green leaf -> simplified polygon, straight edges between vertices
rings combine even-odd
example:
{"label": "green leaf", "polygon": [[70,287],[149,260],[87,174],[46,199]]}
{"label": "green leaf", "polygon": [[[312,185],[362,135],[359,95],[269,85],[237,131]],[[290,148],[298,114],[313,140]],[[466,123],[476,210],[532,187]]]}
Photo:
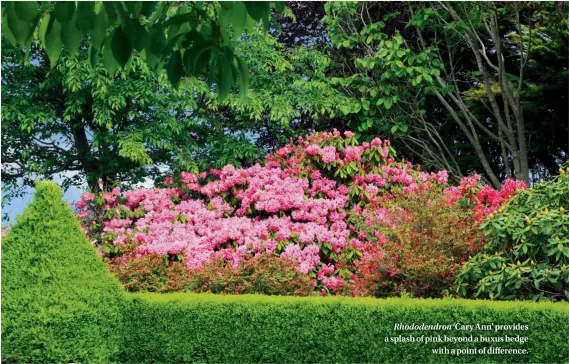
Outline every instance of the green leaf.
{"label": "green leaf", "polygon": [[218,97],[220,101],[224,101],[230,93],[232,85],[232,69],[225,53],[219,51],[217,64],[218,68],[217,77],[217,89]]}
{"label": "green leaf", "polygon": [[57,1],[54,8],[53,13],[55,17],[61,24],[65,24],[71,21],[75,11],[75,1]]}
{"label": "green leaf", "polygon": [[38,5],[37,5],[36,1],[14,1],[15,12],[19,19],[26,22],[30,23],[34,22],[35,19],[39,11]]}
{"label": "green leaf", "polygon": [[77,27],[82,31],[83,35],[87,35],[90,30],[93,29],[96,23],[96,16],[94,8],[96,3],[93,1],[79,1],[77,4],[76,17]]}
{"label": "green leaf", "polygon": [[[74,18],[66,24],[62,24],[62,33],[61,33],[64,46],[67,51],[69,55],[74,56],[81,44],[83,38],[81,33],[77,27],[77,24]],[[75,18],[75,15],[72,17]]]}
{"label": "green leaf", "polygon": [[245,97],[248,87],[248,82],[249,70],[245,61],[237,57],[236,58],[238,64],[239,74],[239,93],[241,97]]}
{"label": "green leaf", "polygon": [[114,1],[102,1],[106,13],[110,23],[110,25],[112,25],[116,24],[117,20],[119,19],[116,12],[115,3]]}
{"label": "green leaf", "polygon": [[6,12],[6,16],[7,24],[14,38],[18,44],[26,44],[31,37],[33,33],[35,26],[35,22],[29,22],[21,20],[16,13],[15,4],[9,4],[4,10]]}
{"label": "green leaf", "polygon": [[398,35],[395,35],[394,40],[397,42],[395,43],[402,44],[403,42],[403,38],[400,34],[396,34]]}
{"label": "green leaf", "polygon": [[112,47],[112,38],[108,38],[105,43],[103,51],[103,65],[105,69],[111,76],[115,75],[120,66],[113,54]]}
{"label": "green leaf", "polygon": [[54,67],[61,53],[62,49],[61,33],[62,27],[60,23],[52,16],[48,22],[52,23],[47,25],[48,32],[45,36],[45,41],[44,46],[51,64],[51,67]]}
{"label": "green leaf", "polygon": [[97,48],[92,45],[90,45],[88,51],[89,64],[90,64],[92,70],[93,70],[97,67],[96,66],[98,60],[99,52]]}
{"label": "green leaf", "polygon": [[285,10],[285,2],[283,1],[274,1],[273,3],[276,11],[280,13],[283,13]]}
{"label": "green leaf", "polygon": [[269,2],[265,1],[246,1],[245,4],[248,12],[251,17],[257,22],[261,20],[265,17],[265,14],[269,14],[270,10]]}
{"label": "green leaf", "polygon": [[239,37],[243,32],[245,28],[247,21],[248,14],[247,13],[247,8],[243,2],[236,2],[233,6],[231,10],[231,25],[234,32],[235,36]]}
{"label": "green leaf", "polygon": [[90,33],[91,43],[94,46],[99,49],[102,47],[107,35],[107,29],[110,24],[105,11],[101,11],[95,15],[94,24],[93,28]]}
{"label": "green leaf", "polygon": [[226,10],[230,10],[233,7],[234,3],[233,1],[222,1],[218,4],[220,5],[222,9]]}
{"label": "green leaf", "polygon": [[229,8],[222,7],[218,14],[218,18],[221,31],[225,31],[231,23],[230,20],[231,12],[231,8],[227,9]]}
{"label": "green leaf", "polygon": [[2,14],[2,23],[1,25],[2,29],[2,33],[8,40],[13,46],[17,46],[17,42],[8,25],[7,18],[7,17],[4,12],[4,14]]}
{"label": "green leaf", "polygon": [[156,1],[143,1],[142,3],[142,7],[141,14],[147,16],[145,17],[149,17],[151,13],[155,10],[157,3]]}
{"label": "green leaf", "polygon": [[391,129],[391,133],[394,133],[398,130],[399,126],[400,125],[396,124],[392,126]]}
{"label": "green leaf", "polygon": [[393,102],[391,98],[386,98],[384,102],[384,105],[387,110],[389,110],[392,106]]}
{"label": "green leaf", "polygon": [[182,56],[180,51],[178,50],[171,55],[169,60],[166,66],[166,70],[168,78],[173,87],[177,89],[179,84],[179,82],[184,73],[183,71]]}
{"label": "green leaf", "polygon": [[149,36],[147,31],[144,26],[143,26],[136,20],[130,20],[128,23],[127,30],[129,34],[129,39],[133,39],[133,47],[139,52],[143,50],[147,44],[149,40]]}
{"label": "green leaf", "polygon": [[211,53],[214,47],[213,42],[208,42],[204,43],[199,43],[195,45],[191,48],[185,51],[183,59],[185,68],[187,73],[195,76],[200,75],[207,65],[208,60],[211,58]]}
{"label": "green leaf", "polygon": [[112,53],[114,57],[120,66],[123,67],[126,65],[132,53],[133,48],[131,43],[128,38],[126,33],[121,29],[123,28],[119,26],[115,31],[112,37]]}

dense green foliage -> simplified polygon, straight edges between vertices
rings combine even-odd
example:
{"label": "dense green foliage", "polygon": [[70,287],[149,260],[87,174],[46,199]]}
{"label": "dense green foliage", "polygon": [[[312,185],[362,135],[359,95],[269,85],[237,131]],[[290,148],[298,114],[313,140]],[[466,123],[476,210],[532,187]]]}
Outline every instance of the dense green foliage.
{"label": "dense green foliage", "polygon": [[105,265],[98,257],[96,251],[86,239],[75,216],[62,199],[61,189],[52,183],[38,182],[35,199],[2,241],[2,360],[21,360],[27,362],[108,362],[120,349],[120,328],[124,298],[120,286],[115,278],[110,275]]}
{"label": "dense green foliage", "polygon": [[326,15],[323,19],[331,41],[338,50],[331,56],[338,65],[329,81],[349,96],[350,101],[342,107],[343,112],[350,115],[350,127],[366,134],[381,133],[398,135],[399,148],[423,166],[448,170],[455,178],[472,169],[483,172],[486,180],[496,187],[506,178],[513,176],[529,184],[531,175],[536,180],[557,173],[558,163],[566,158],[568,138],[567,108],[560,105],[565,103],[568,88],[566,67],[568,56],[567,40],[569,35],[568,7],[561,3],[479,3],[425,2],[415,3],[355,2],[329,2],[324,5]]}
{"label": "dense green foliage", "polygon": [[329,59],[319,53],[307,53],[302,47],[290,54],[258,29],[250,32],[247,42],[235,44],[251,68],[250,88],[245,98],[234,93],[221,103],[204,80],[192,77],[183,79],[176,90],[171,87],[164,73],[156,76],[139,56],[135,55],[124,71],[114,78],[98,64],[95,72],[90,70],[86,46],[80,49],[76,58],[62,58],[54,68],[50,68],[47,55],[34,41],[31,48],[33,64],[26,64],[24,52],[4,43],[2,55],[3,88],[2,93],[2,145],[4,198],[18,196],[24,186],[33,186],[33,180],[39,176],[46,178],[61,174],[63,186],[88,184],[91,189],[99,190],[98,179],[102,179],[105,190],[119,184],[127,186],[158,177],[169,170],[195,171],[232,164],[236,166],[248,165],[263,155],[264,151],[287,141],[294,133],[290,125],[295,118],[316,117],[333,109],[344,99],[322,81]]}
{"label": "dense green foliage", "polygon": [[[270,31],[266,33],[267,17],[253,8],[268,14],[272,6],[267,3],[175,3],[145,4],[154,10],[151,23],[139,2],[93,3],[60,13],[63,2],[37,3],[39,11],[33,19],[33,1],[22,5],[3,3],[2,88],[2,151],[5,197],[17,196],[38,176],[45,179],[59,174],[65,186],[87,184],[96,191],[102,178],[105,191],[119,184],[125,187],[144,181],[151,182],[169,169],[193,171],[226,165],[247,166],[265,154],[287,143],[289,138],[317,130],[353,130],[370,140],[377,136],[389,136],[403,158],[422,165],[424,170],[446,169],[454,181],[475,171],[496,187],[508,178],[540,180],[555,175],[568,150],[567,96],[567,69],[569,27],[566,4],[552,2],[481,5],[477,3],[457,5],[453,18],[442,3],[362,2],[290,3],[283,13],[272,12]],[[172,39],[160,57],[150,56],[147,47],[133,47],[123,68],[112,67],[114,54],[92,30],[106,25],[112,28],[107,37],[112,40],[120,32],[119,43],[140,36],[135,30],[160,28],[162,32],[148,32],[148,39]],[[54,48],[46,49],[42,31],[72,16],[68,24],[81,28],[75,52],[61,51],[54,65],[50,61]],[[198,44],[187,43],[186,32],[196,35],[196,39],[216,37],[214,49],[199,67],[204,71],[181,76],[172,71],[176,58],[168,55],[182,53],[182,70]],[[249,74],[247,94],[217,88],[218,62],[231,49],[247,67],[246,73],[240,69],[221,72],[234,84]],[[15,26],[21,26],[17,11],[34,21],[48,19],[46,26],[32,34],[25,32],[27,48],[14,48],[8,40]],[[106,22],[82,25],[78,16],[94,10]],[[102,41],[102,57],[94,57],[93,42]],[[479,36],[483,43],[477,51],[471,38]],[[497,53],[503,56],[506,62],[499,67]],[[68,49],[68,39],[58,46]],[[124,15],[129,20],[117,25]],[[241,14],[249,20],[243,26]]]}
{"label": "dense green foliage", "polygon": [[555,179],[537,184],[531,189],[522,191],[514,198],[501,207],[496,214],[491,214],[481,227],[486,235],[487,242],[483,252],[471,258],[462,268],[456,280],[458,293],[467,296],[500,299],[569,300],[569,168],[565,168]]}
{"label": "dense green foliage", "polygon": [[[126,341],[120,360],[124,362],[260,362],[397,362],[460,362],[486,361],[561,362],[569,356],[569,345],[567,341],[569,313],[567,304],[438,300],[388,299],[383,300],[318,297],[303,298],[291,297],[194,295],[196,294],[135,294],[131,296],[130,308],[126,316]],[[514,336],[529,337],[527,343],[437,343],[400,343],[384,342],[388,337],[409,336]],[[528,330],[480,331],[396,331],[395,324],[414,324],[463,324],[528,325]],[[432,350],[440,347],[457,348],[492,347],[527,349],[526,355],[467,355],[459,356],[432,354]]]}
{"label": "dense green foliage", "polygon": [[[2,31],[9,43],[29,48],[36,30],[53,67],[62,57],[62,51],[74,58],[84,39],[90,40],[89,59],[93,67],[99,58],[103,59],[105,68],[111,75],[131,61],[135,50],[142,53],[147,65],[154,70],[165,69],[171,84],[176,87],[183,76],[191,75],[195,76],[206,75],[210,83],[215,83],[220,99],[225,99],[233,87],[238,84],[241,92],[246,92],[248,72],[246,64],[236,55],[229,41],[240,36],[245,28],[252,29],[259,21],[268,29],[271,6],[270,2],[215,2],[93,1],[76,3],[67,1],[49,2],[24,1],[19,2],[7,1],[2,3]],[[273,2],[273,6],[280,11],[285,11],[284,2]]]}
{"label": "dense green foliage", "polygon": [[289,137],[296,135],[294,120],[304,118],[317,118],[332,113],[346,99],[326,83],[324,70],[330,65],[330,59],[323,54],[298,48],[291,52],[278,44],[258,26],[247,33],[244,41],[232,43],[250,67],[249,90],[246,95],[230,94],[225,101],[218,101],[215,89],[210,88],[204,78],[188,77],[181,80],[177,89],[172,88],[165,73],[154,74],[137,51],[125,69],[115,76],[109,74],[100,61],[92,71],[88,56],[88,42],[82,45],[75,58],[63,56],[52,69],[48,57],[36,38],[29,49],[31,62],[27,64],[25,52],[4,41],[2,47],[2,71],[3,75],[2,100],[2,147],[4,200],[20,195],[25,186],[32,186],[36,178],[60,177],[63,187],[88,185],[91,190],[101,189],[97,181],[102,179],[104,190],[120,184],[124,187],[154,179],[171,170],[195,171],[232,164],[236,166],[249,165],[268,151],[287,142]]}

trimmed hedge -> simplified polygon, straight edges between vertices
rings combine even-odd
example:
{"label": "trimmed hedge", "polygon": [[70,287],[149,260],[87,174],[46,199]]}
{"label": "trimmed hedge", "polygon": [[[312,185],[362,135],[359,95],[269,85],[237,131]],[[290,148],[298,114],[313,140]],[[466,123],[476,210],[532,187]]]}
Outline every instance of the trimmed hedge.
{"label": "trimmed hedge", "polygon": [[2,239],[2,359],[30,362],[76,362],[81,361],[106,362],[116,357],[120,347],[122,312],[124,308],[124,294],[118,282],[109,272],[105,264],[97,255],[96,249],[88,242],[74,214],[62,199],[62,192],[56,184],[38,181],[34,200],[19,218],[6,237]]}
{"label": "trimmed hedge", "polygon": [[[38,183],[35,199],[2,242],[2,359],[6,361],[42,362],[107,362],[114,361],[135,363],[192,362],[472,362],[569,362],[569,305],[565,303],[501,302],[484,301],[351,298],[339,297],[284,297],[253,295],[236,296],[186,293],[161,294],[151,293],[126,295],[86,238],[70,208],[63,202],[61,190],[51,183]],[[414,330],[396,331],[395,324],[452,325],[456,323],[467,325],[527,325],[527,329],[513,328],[501,331]],[[529,342],[476,342],[454,343],[389,342],[390,338],[409,337],[471,337],[527,337]],[[497,348],[528,350],[523,354],[451,354],[452,349]],[[450,349],[448,354],[432,353],[443,347]]]}
{"label": "trimmed hedge", "polygon": [[[121,362],[395,362],[538,362],[542,363],[567,362],[569,357],[569,306],[565,303],[503,302],[461,300],[373,299],[330,297],[281,297],[250,295],[236,296],[179,293],[161,294],[130,294],[130,308],[125,315],[125,344],[120,358]],[[529,337],[526,344],[512,343],[399,343],[385,342],[386,338],[402,336],[471,336]],[[513,324],[528,325],[528,330],[482,331],[395,331],[394,326],[398,324]],[[442,348],[455,349],[492,347],[526,349],[528,354],[488,355],[469,355],[433,354],[432,349]]]}

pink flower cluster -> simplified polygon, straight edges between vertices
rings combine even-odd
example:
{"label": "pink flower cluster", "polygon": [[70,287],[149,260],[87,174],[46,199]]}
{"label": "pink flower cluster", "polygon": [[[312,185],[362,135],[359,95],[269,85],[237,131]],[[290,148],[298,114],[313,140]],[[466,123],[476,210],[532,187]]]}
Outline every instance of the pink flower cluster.
{"label": "pink flower cluster", "polygon": [[[382,238],[358,229],[350,221],[352,215],[361,215],[371,221],[370,211],[375,211],[372,218],[385,226],[395,226],[405,222],[407,211],[384,210],[381,204],[392,197],[391,190],[412,194],[433,186],[446,196],[447,203],[454,205],[460,199],[468,195],[477,203],[476,214],[481,217],[493,210],[523,186],[519,182],[507,181],[501,192],[479,184],[479,176],[468,177],[457,187],[448,186],[448,172],[426,173],[408,163],[395,161],[389,141],[377,138],[368,143],[357,144],[353,133],[347,131],[344,138],[337,130],[330,133],[317,133],[289,144],[267,157],[264,165],[258,164],[248,168],[236,168],[230,165],[201,174],[183,172],[178,176],[170,176],[165,179],[163,188],[143,189],[122,192],[118,189],[103,193],[101,198],[86,192],[76,206],[90,236],[99,237],[100,245],[118,247],[118,253],[107,254],[108,259],[137,259],[146,254],[157,254],[182,259],[188,270],[198,269],[213,258],[220,257],[235,265],[250,257],[265,254],[287,257],[296,263],[299,271],[314,276],[316,289],[338,293],[353,277],[345,272],[354,272],[360,261],[380,256]],[[91,212],[97,204],[104,206],[104,225],[100,231],[92,224],[94,216]]]}

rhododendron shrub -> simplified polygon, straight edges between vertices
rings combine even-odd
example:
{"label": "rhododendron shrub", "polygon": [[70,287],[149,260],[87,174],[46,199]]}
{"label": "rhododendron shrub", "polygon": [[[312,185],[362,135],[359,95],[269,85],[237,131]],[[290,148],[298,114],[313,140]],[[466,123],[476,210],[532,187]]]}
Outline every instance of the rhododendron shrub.
{"label": "rhododendron shrub", "polygon": [[[409,193],[402,191],[394,191],[376,206],[369,206],[359,214],[354,214],[353,221],[362,238],[374,240],[379,248],[374,254],[358,263],[358,279],[354,281],[355,291],[362,295],[386,296],[391,295],[398,295],[404,292],[420,297],[440,296],[445,290],[450,291],[457,271],[470,256],[480,250],[484,244],[484,235],[476,222],[482,215],[480,211],[492,210],[492,206],[484,198],[485,188],[480,189],[478,184],[470,184],[466,182],[477,180],[477,175],[464,180],[458,188],[444,188],[441,194],[441,185],[436,179],[426,181]],[[507,188],[501,197],[506,198]]]}
{"label": "rhododendron shrub", "polygon": [[183,264],[191,275],[217,259],[234,268],[264,256],[280,257],[292,262],[296,270],[312,279],[314,289],[323,294],[392,294],[397,288],[379,289],[365,288],[372,282],[389,286],[402,277],[419,277],[424,269],[432,270],[433,278],[428,282],[417,281],[412,291],[420,295],[424,290],[438,295],[454,271],[436,268],[446,262],[459,263],[479,249],[483,242],[481,236],[474,231],[479,221],[506,201],[521,185],[508,182],[508,189],[497,191],[481,186],[478,175],[464,179],[459,186],[449,187],[447,172],[427,173],[409,163],[397,160],[389,141],[376,138],[372,142],[360,144],[352,133],[346,132],[344,136],[336,132],[314,134],[287,145],[266,158],[264,162],[242,170],[229,165],[222,169],[196,174],[183,172],[166,178],[160,187],[122,192],[118,189],[95,196],[87,193],[78,204],[87,231],[100,248],[105,259],[112,265],[140,259],[149,254],[165,257],[165,264]]}
{"label": "rhododendron shrub", "polygon": [[517,195],[488,216],[481,226],[488,242],[482,251],[468,260],[457,274],[456,281],[456,290],[462,297],[504,299],[569,300],[569,163],[560,170],[560,175],[548,181],[544,181]]}

